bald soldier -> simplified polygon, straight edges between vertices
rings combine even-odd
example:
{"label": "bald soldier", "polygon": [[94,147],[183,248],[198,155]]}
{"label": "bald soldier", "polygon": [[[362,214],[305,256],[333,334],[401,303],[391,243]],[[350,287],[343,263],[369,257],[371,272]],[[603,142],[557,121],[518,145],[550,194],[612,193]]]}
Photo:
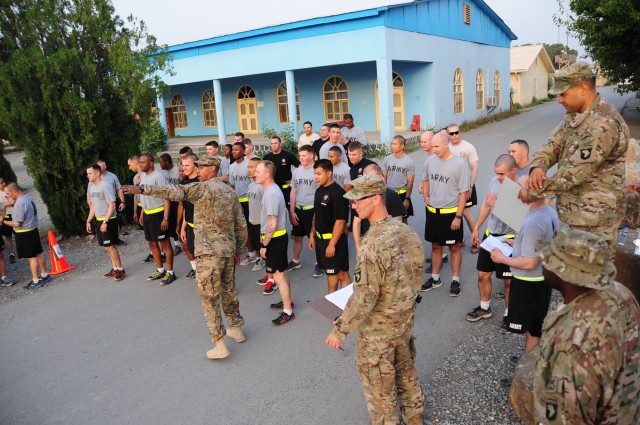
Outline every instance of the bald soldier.
{"label": "bald soldier", "polygon": [[542,244],[537,251],[542,263],[545,282],[562,293],[564,304],[556,311],[549,313],[544,322],[541,341],[541,352],[534,375],[534,391],[535,423],[548,424],[607,424],[628,425],[640,423],[640,307],[633,295],[625,286],[613,280],[616,270],[610,258],[607,242],[597,235],[569,228],[561,230],[553,239]]}
{"label": "bald soldier", "polygon": [[[602,98],[596,90],[594,74],[586,63],[578,62],[556,73],[554,83],[548,93],[559,96],[559,102],[567,111],[564,121],[554,130],[547,143],[534,156],[530,166],[530,176],[528,188],[521,191],[520,198],[526,202],[549,197],[557,197],[557,209],[561,221],[572,227],[597,234],[609,243],[611,250],[615,252],[615,237],[625,211],[624,181],[625,167],[625,155],[628,145],[629,129],[615,107]],[[546,172],[557,163],[558,171],[551,177],[546,177]]]}
{"label": "bald soldier", "polygon": [[416,302],[421,283],[421,278],[424,256],[420,238],[412,228],[392,218],[386,210],[384,196],[386,188],[380,175],[367,175],[352,181],[353,188],[343,196],[351,201],[359,216],[371,222],[371,227],[362,240],[362,244],[358,252],[354,276],[353,296],[349,300],[342,314],[334,322],[334,328],[325,341],[330,347],[337,350],[348,333],[358,331],[356,362],[358,366],[370,418],[373,424],[398,424],[398,400],[405,424],[414,425],[423,424],[424,399],[415,367],[416,351],[412,332]]}

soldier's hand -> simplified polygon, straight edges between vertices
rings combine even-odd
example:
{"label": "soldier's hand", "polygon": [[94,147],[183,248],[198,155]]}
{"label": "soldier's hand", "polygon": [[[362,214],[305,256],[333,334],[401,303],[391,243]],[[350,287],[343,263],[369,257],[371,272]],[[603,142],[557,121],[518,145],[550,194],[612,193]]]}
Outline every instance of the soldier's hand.
{"label": "soldier's hand", "polygon": [[125,208],[125,204],[123,203],[121,203],[118,208],[119,208],[120,213],[121,212],[124,211]]}
{"label": "soldier's hand", "polygon": [[338,338],[331,332],[327,337],[325,341],[326,344],[331,348],[337,351],[341,350],[340,349],[340,346],[342,341]]}
{"label": "soldier's hand", "polygon": [[405,199],[404,201],[403,199],[403,204],[406,210],[407,209],[408,209],[410,204],[409,201],[409,199]]}
{"label": "soldier's hand", "polygon": [[530,189],[537,190],[542,189],[547,179],[546,172],[541,168],[537,167],[532,169],[529,175],[528,186]]}
{"label": "soldier's hand", "polygon": [[333,246],[329,244],[326,249],[325,252],[325,256],[328,258],[333,258],[335,255],[335,246]]}
{"label": "soldier's hand", "polygon": [[473,245],[477,245],[479,241],[479,231],[474,229],[471,236],[472,243]]}
{"label": "soldier's hand", "polygon": [[242,260],[241,259],[241,254],[236,254],[235,257],[235,261],[236,265],[239,265]]}
{"label": "soldier's hand", "polygon": [[86,229],[87,233],[91,234],[92,232],[92,230],[91,223],[86,223]]}
{"label": "soldier's hand", "polygon": [[265,248],[261,248],[259,252],[259,253],[261,257],[261,258],[266,259],[266,255],[267,249]]}
{"label": "soldier's hand", "polygon": [[168,230],[169,226],[169,221],[164,219],[163,219],[160,226],[162,231],[165,232]]}
{"label": "soldier's hand", "polygon": [[144,214],[140,214],[139,221],[140,224],[143,228],[144,226]]}
{"label": "soldier's hand", "polygon": [[179,235],[180,233],[180,238],[183,243],[187,243],[186,230],[180,230]]}
{"label": "soldier's hand", "polygon": [[527,204],[531,202],[528,197],[527,194],[527,190],[526,188],[522,188],[518,194],[518,198],[524,203],[528,203]]}
{"label": "soldier's hand", "polygon": [[454,218],[450,227],[452,231],[455,231],[459,229],[460,228],[462,219],[456,218]]}
{"label": "soldier's hand", "polygon": [[313,236],[311,236],[308,241],[308,246],[310,250],[315,250],[315,237]]}
{"label": "soldier's hand", "polygon": [[496,196],[491,193],[487,193],[485,197],[485,203],[492,208],[495,206],[496,198],[497,200]]}
{"label": "soldier's hand", "polygon": [[494,263],[501,263],[503,262],[504,256],[500,250],[496,248],[494,248],[491,253],[491,258]]}
{"label": "soldier's hand", "polygon": [[121,187],[124,194],[140,194],[141,192],[139,187],[137,186],[129,185],[125,185]]}
{"label": "soldier's hand", "polygon": [[298,225],[298,218],[296,213],[294,212],[290,212],[290,220],[293,226],[294,225]]}

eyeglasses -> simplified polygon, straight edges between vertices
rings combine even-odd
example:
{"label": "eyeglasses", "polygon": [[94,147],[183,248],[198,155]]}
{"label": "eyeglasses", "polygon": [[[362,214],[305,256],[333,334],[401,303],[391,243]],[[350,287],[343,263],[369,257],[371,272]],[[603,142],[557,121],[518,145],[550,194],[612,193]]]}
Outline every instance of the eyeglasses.
{"label": "eyeglasses", "polygon": [[452,136],[457,135],[461,132],[460,131],[456,131],[454,132],[449,132],[448,134]]}
{"label": "eyeglasses", "polygon": [[351,205],[354,205],[360,201],[370,198],[377,195],[378,194],[371,194],[373,195],[369,195],[356,200],[352,200],[350,201]]}

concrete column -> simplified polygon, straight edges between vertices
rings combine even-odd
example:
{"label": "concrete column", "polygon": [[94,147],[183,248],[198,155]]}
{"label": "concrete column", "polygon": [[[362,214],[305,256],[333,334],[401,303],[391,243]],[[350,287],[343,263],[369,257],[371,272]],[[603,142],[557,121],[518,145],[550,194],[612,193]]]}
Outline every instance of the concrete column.
{"label": "concrete column", "polygon": [[168,132],[168,130],[165,112],[164,98],[163,95],[159,95],[156,100],[156,104],[159,122],[164,129],[164,130]]}
{"label": "concrete column", "polygon": [[394,134],[393,92],[392,81],[392,61],[387,57],[376,59],[376,69],[378,85],[378,105],[380,124],[380,142],[389,144]]}
{"label": "concrete column", "polygon": [[222,99],[222,92],[220,80],[215,79],[213,82],[213,87],[215,103],[217,121],[218,127],[218,142],[221,148],[222,153],[222,145],[227,143],[226,133],[226,129],[224,117],[224,105]]}
{"label": "concrete column", "polygon": [[289,116],[289,121],[293,128],[293,135],[295,142],[298,139],[299,133],[297,118],[296,98],[295,91],[295,84],[294,75],[293,71],[287,70],[285,72],[286,80],[287,96]]}

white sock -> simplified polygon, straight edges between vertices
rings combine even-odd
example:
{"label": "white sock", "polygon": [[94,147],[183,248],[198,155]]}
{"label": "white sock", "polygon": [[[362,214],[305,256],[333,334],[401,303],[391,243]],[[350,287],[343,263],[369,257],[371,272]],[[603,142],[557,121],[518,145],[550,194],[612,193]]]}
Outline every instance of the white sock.
{"label": "white sock", "polygon": [[192,268],[192,270],[194,270],[195,272],[196,268],[196,260],[192,260],[191,262],[190,260],[190,264]]}
{"label": "white sock", "polygon": [[268,278],[267,282],[271,282],[272,284],[275,283],[275,280],[271,278]]}
{"label": "white sock", "polygon": [[459,280],[459,276],[452,276],[452,280],[458,281],[459,283],[460,278]]}
{"label": "white sock", "polygon": [[490,307],[490,301],[481,301],[480,303],[480,307],[484,310],[488,310]]}
{"label": "white sock", "polygon": [[172,275],[174,274],[173,270],[167,270],[167,274],[168,273]]}
{"label": "white sock", "polygon": [[256,252],[254,251],[252,251],[248,253],[248,256],[251,258],[255,258],[256,256]]}
{"label": "white sock", "polygon": [[293,312],[293,310],[292,309],[286,310],[288,309],[283,309],[283,310],[287,315],[291,315]]}
{"label": "white sock", "polygon": [[179,241],[175,240],[174,239],[174,243],[175,247],[180,247],[181,245],[181,243]]}
{"label": "white sock", "polygon": [[443,253],[442,255],[442,259],[448,258],[447,257],[447,253]]}
{"label": "white sock", "polygon": [[440,275],[438,274],[432,274],[432,278],[436,281],[440,280]]}
{"label": "white sock", "polygon": [[164,268],[157,268],[157,270],[159,273],[163,273],[165,270]]}

